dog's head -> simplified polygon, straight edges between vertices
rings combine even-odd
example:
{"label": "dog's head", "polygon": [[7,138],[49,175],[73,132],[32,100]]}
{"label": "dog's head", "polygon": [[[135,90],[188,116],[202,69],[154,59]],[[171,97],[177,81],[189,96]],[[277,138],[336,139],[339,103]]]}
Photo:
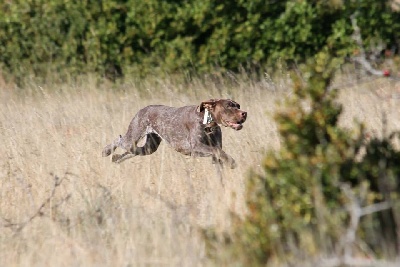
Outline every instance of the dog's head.
{"label": "dog's head", "polygon": [[211,116],[213,121],[217,123],[226,127],[229,127],[235,130],[240,130],[244,127],[242,124],[246,121],[247,117],[247,112],[240,110],[240,105],[236,102],[232,100],[228,99],[212,99],[202,102],[198,107],[198,112],[205,112],[207,109]]}

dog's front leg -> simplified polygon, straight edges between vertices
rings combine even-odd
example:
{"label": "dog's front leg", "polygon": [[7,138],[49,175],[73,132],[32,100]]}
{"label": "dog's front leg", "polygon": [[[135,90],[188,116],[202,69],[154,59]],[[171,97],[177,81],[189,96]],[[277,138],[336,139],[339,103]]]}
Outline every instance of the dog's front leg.
{"label": "dog's front leg", "polygon": [[222,149],[218,149],[218,152],[220,156],[219,155],[219,159],[223,161],[225,163],[229,164],[230,168],[233,169],[237,167],[237,165],[234,159],[230,156],[224,151]]}
{"label": "dog's front leg", "polygon": [[237,167],[235,160],[225,152],[221,149],[218,147],[210,146],[200,143],[199,143],[193,148],[192,152],[192,156],[211,156],[219,161],[221,161],[226,164],[228,164],[232,169]]}

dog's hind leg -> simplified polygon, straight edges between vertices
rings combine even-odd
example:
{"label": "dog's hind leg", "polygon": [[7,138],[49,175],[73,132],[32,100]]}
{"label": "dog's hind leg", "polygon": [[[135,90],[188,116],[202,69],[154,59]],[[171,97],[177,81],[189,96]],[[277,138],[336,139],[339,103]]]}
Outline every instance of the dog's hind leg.
{"label": "dog's hind leg", "polygon": [[128,132],[125,136],[121,136],[121,135],[110,144],[105,147],[104,148],[102,152],[102,157],[106,157],[110,155],[119,147],[127,151],[127,153],[135,153],[136,145],[136,141],[132,135]]}
{"label": "dog's hind leg", "polygon": [[138,155],[142,156],[149,155],[155,152],[157,149],[162,140],[157,134],[152,133],[146,135],[139,140],[137,146],[133,146],[134,150],[135,151],[128,151],[122,154],[114,154],[112,157],[112,162],[116,163],[120,163],[128,159]]}
{"label": "dog's hind leg", "polygon": [[125,135],[121,137],[121,135],[110,144],[105,147],[102,152],[102,157],[106,157],[110,155],[114,152],[116,148],[120,147],[128,152],[133,153],[136,147],[136,143],[140,138],[144,133],[145,135],[146,126],[139,121],[139,117],[136,115],[132,120]]}
{"label": "dog's hind leg", "polygon": [[158,148],[162,140],[156,133],[151,133],[146,135],[144,140],[139,140],[142,142],[138,142],[135,152],[135,154],[143,156],[145,155],[149,155],[155,152]]}
{"label": "dog's hind leg", "polygon": [[103,157],[107,157],[108,156],[114,152],[116,148],[120,146],[122,141],[122,137],[121,135],[116,139],[112,142],[112,143],[108,145],[103,149],[102,154]]}
{"label": "dog's hind leg", "polygon": [[122,154],[113,154],[112,158],[112,162],[116,163],[120,163],[132,157],[136,156],[137,155],[130,152],[126,152]]}

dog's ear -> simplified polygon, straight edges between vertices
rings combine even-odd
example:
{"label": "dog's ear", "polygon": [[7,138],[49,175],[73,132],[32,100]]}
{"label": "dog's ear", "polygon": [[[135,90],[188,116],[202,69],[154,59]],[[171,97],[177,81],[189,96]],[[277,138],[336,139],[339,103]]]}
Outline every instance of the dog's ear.
{"label": "dog's ear", "polygon": [[216,102],[219,100],[211,99],[210,100],[202,102],[197,108],[197,112],[202,112],[206,109],[210,110],[211,111],[213,110],[216,105]]}

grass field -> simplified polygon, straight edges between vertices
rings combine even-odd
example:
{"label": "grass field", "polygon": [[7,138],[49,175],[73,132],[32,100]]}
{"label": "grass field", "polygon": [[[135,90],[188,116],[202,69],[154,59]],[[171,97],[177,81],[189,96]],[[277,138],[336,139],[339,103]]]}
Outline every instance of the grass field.
{"label": "grass field", "polygon": [[[199,228],[212,226],[220,230],[229,228],[229,212],[245,215],[246,210],[244,195],[246,174],[250,169],[260,171],[259,165],[266,150],[279,148],[279,137],[271,115],[277,109],[284,106],[278,102],[290,94],[290,83],[284,80],[274,83],[269,80],[254,82],[251,78],[233,76],[227,79],[208,78],[185,83],[168,78],[139,83],[127,82],[118,86],[88,78],[74,83],[41,85],[33,83],[23,90],[14,90],[0,82],[0,266],[207,266],[213,264],[206,256],[204,242],[199,233]],[[120,134],[124,134],[133,115],[141,108],[149,104],[162,104],[176,106],[197,104],[210,98],[232,98],[241,104],[242,109],[248,111],[248,119],[241,131],[223,129],[224,150],[238,161],[238,168],[218,170],[211,162],[211,158],[193,158],[181,155],[164,143],[150,156],[133,158],[119,165],[112,164],[109,158],[101,158],[101,149]],[[382,111],[386,112],[389,130],[400,129],[400,86],[384,80],[375,80],[361,85],[341,89],[340,99],[345,108],[341,123],[346,127],[351,127],[354,117],[365,122],[373,135],[382,133]]]}

